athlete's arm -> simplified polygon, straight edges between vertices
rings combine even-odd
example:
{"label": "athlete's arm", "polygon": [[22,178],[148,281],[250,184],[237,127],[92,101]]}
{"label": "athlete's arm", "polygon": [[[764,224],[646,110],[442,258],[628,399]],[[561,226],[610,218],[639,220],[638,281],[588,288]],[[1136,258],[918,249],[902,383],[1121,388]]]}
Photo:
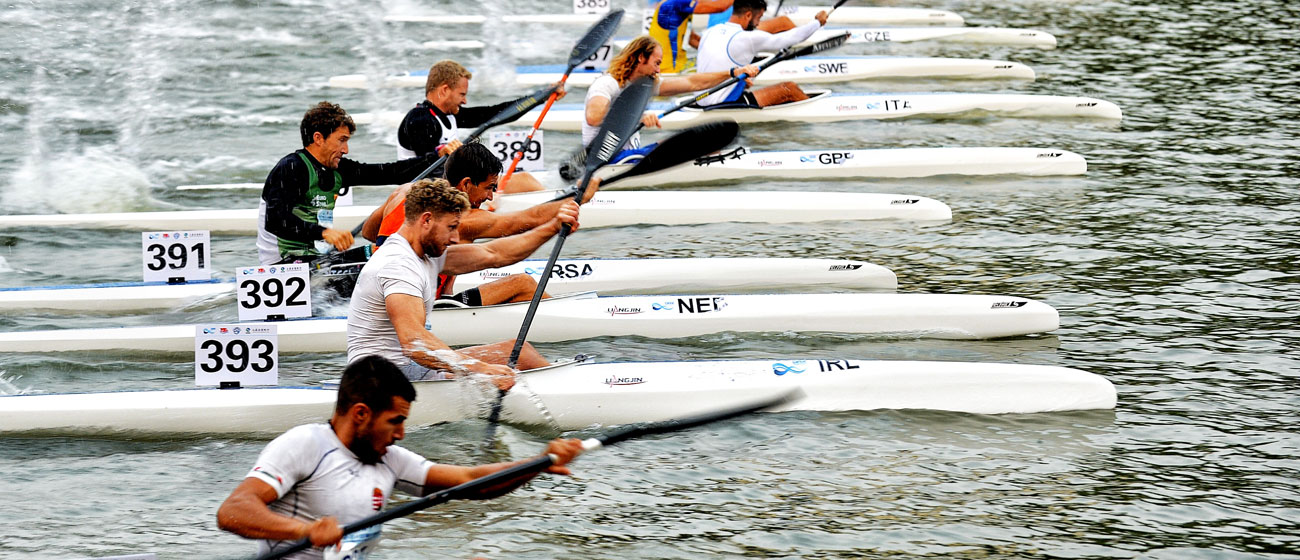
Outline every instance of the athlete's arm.
{"label": "athlete's arm", "polygon": [[267,203],[265,227],[268,232],[280,238],[296,241],[313,241],[322,239],[323,226],[306,222],[293,213],[294,206],[306,202],[308,183],[308,171],[300,158],[295,153],[286,165],[277,165],[269,174],[264,185],[262,197]]}
{"label": "athlete's arm", "polygon": [[597,96],[587,100],[584,110],[584,116],[588,125],[595,127],[601,126],[608,112],[611,102],[610,98],[602,96]]}
{"label": "athlete's arm", "polygon": [[398,134],[399,145],[421,156],[436,152],[442,137],[442,127],[437,118],[430,114],[427,105],[420,104],[409,112],[399,127]]}
{"label": "athlete's arm", "polygon": [[[427,474],[425,486],[426,494],[453,487],[531,460],[481,465],[470,467],[436,464],[430,467]],[[544,471],[553,474],[568,475],[572,473],[565,465],[582,453],[581,441],[577,439],[554,439],[548,446],[546,453],[554,455],[557,460]],[[479,494],[469,497],[473,499],[490,499],[506,494],[535,477],[537,473],[530,473],[503,482],[495,486],[480,490]]]}
{"label": "athlete's arm", "polygon": [[361,232],[362,237],[374,243],[376,242],[381,228],[384,217],[388,215],[400,200],[404,200],[405,195],[409,189],[404,187],[399,187],[390,194],[385,203],[378,206],[375,211],[371,213],[363,224]]}
{"label": "athlete's arm", "polygon": [[309,538],[314,546],[321,547],[339,542],[344,534],[335,517],[326,517],[313,521],[305,521],[277,514],[269,509],[268,504],[277,499],[277,493],[271,485],[256,478],[245,478],[222,504],[217,513],[218,528],[252,539],[291,540]]}
{"label": "athlete's arm", "polygon": [[745,42],[749,44],[747,48],[741,45],[732,46],[741,52],[775,51],[803,42],[811,37],[822,25],[821,20],[815,19],[805,24],[780,33],[773,34],[762,31],[744,31],[735,35],[732,40],[736,42]]}
{"label": "athlete's arm", "polygon": [[399,293],[393,293],[385,297],[385,309],[395,330],[404,354],[412,360],[427,368],[455,373],[462,372],[478,373],[493,376],[492,381],[500,390],[509,390],[514,384],[514,372],[507,366],[483,362],[453,350],[425,328],[426,315],[424,301],[421,297]]}
{"label": "athlete's arm", "polygon": [[672,95],[703,90],[707,89],[735,76],[746,74],[750,79],[759,73],[758,65],[750,65],[738,67],[726,71],[712,72],[698,72],[689,76],[673,77],[666,77],[661,80],[660,95]]}
{"label": "athlete's arm", "polygon": [[[342,157],[338,166],[338,171],[342,177],[344,185],[382,185],[407,183],[438,160],[439,156],[435,152],[420,156],[388,163],[374,164],[362,163]],[[435,169],[436,174],[441,170]]]}
{"label": "athlete's arm", "polygon": [[560,200],[537,205],[517,212],[501,213],[475,209],[470,211],[462,218],[458,231],[462,243],[482,238],[501,238],[524,232],[542,225],[555,218],[564,201]]}
{"label": "athlete's arm", "polygon": [[566,201],[553,219],[524,233],[494,240],[486,243],[476,244],[462,244],[449,247],[446,252],[446,258],[442,272],[446,274],[463,274],[489,268],[495,268],[510,265],[530,256],[535,250],[560,231],[562,223],[568,223],[573,229],[577,229],[578,207],[571,201]]}

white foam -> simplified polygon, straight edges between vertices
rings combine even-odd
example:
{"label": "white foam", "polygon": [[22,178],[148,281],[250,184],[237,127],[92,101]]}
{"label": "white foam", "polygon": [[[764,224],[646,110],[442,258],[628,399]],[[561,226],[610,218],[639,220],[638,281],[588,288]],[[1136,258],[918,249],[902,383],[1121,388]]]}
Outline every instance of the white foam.
{"label": "white foam", "polygon": [[41,213],[50,211],[66,213],[131,211],[156,207],[159,203],[149,196],[151,185],[145,173],[131,161],[119,155],[111,147],[89,147],[78,153],[48,154],[42,149],[34,149],[10,178],[8,186],[0,197],[3,206],[18,213]]}

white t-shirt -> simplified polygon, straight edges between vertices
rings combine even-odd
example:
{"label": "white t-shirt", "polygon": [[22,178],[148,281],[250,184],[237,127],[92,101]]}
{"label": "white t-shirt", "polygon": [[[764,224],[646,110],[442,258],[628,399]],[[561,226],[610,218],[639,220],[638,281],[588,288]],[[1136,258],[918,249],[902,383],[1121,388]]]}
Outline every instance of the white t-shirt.
{"label": "white t-shirt", "polygon": [[[377,464],[364,465],[338,438],[330,426],[322,423],[297,426],[273,440],[260,454],[254,467],[247,476],[267,483],[276,491],[278,498],[268,505],[273,512],[298,519],[313,520],[328,516],[335,516],[341,526],[361,520],[381,510],[395,487],[412,495],[420,495],[429,469],[434,463],[415,453],[398,446],[390,446]],[[288,558],[295,559],[321,559],[329,556],[330,547],[323,556],[321,549],[310,548]],[[286,546],[293,541],[259,541],[259,555],[271,552],[275,546]],[[379,532],[375,531],[368,537],[377,540]]]}
{"label": "white t-shirt", "polygon": [[[815,19],[808,23],[774,35],[760,30],[746,31],[737,23],[729,22],[708,28],[701,36],[697,53],[696,72],[711,72],[726,71],[735,67],[750,64],[761,51],[777,51],[804,41],[813,35],[822,25]],[[703,98],[698,104],[705,106],[738,100],[746,87],[742,81],[731,86]]]}
{"label": "white t-shirt", "polygon": [[380,355],[401,367],[412,361],[404,355],[397,334],[386,309],[385,300],[389,295],[402,294],[420,297],[424,303],[426,314],[431,310],[436,299],[437,277],[445,263],[446,253],[437,258],[417,257],[409,243],[400,234],[394,233],[361,269],[351,300],[347,323],[348,363],[367,355]]}
{"label": "white t-shirt", "polygon": [[[590,103],[592,99],[603,97],[611,102],[624,89],[619,86],[617,80],[608,74],[602,74],[588,88],[584,103],[584,114],[586,104]],[[584,115],[582,122],[582,144],[584,149],[588,147],[600,130],[600,125],[593,126],[588,124]],[[640,136],[639,132],[632,136],[624,146],[624,149],[641,148]]]}

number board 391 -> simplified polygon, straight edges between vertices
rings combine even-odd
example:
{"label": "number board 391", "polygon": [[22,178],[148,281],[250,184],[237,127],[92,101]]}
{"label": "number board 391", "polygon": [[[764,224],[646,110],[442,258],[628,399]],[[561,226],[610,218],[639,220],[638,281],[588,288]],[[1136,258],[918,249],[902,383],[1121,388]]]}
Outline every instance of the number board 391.
{"label": "number board 391", "polygon": [[211,251],[209,231],[172,231],[170,232],[142,232],[143,281],[148,282],[169,281],[174,279],[193,280],[207,280],[211,278]]}

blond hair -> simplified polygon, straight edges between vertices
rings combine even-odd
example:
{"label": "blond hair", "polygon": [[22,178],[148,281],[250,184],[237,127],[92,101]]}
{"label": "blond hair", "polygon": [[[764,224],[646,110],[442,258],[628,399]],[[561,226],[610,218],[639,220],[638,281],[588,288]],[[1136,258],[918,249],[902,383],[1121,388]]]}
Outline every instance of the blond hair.
{"label": "blond hair", "polygon": [[470,207],[470,202],[467,195],[454,187],[446,179],[423,179],[412,184],[406,195],[404,213],[405,219],[409,222],[416,219],[425,212],[430,212],[437,216],[453,213],[461,213],[467,211]]}
{"label": "blond hair", "polygon": [[617,81],[620,87],[625,87],[630,80],[634,69],[644,59],[648,59],[653,53],[656,48],[660,48],[660,44],[649,36],[640,36],[629,42],[610,62],[608,70],[609,75]]}
{"label": "blond hair", "polygon": [[450,60],[440,60],[432,65],[428,73],[425,88],[426,94],[443,85],[450,87],[455,87],[461,78],[468,79],[472,79],[472,74],[465,68],[457,62]]}

